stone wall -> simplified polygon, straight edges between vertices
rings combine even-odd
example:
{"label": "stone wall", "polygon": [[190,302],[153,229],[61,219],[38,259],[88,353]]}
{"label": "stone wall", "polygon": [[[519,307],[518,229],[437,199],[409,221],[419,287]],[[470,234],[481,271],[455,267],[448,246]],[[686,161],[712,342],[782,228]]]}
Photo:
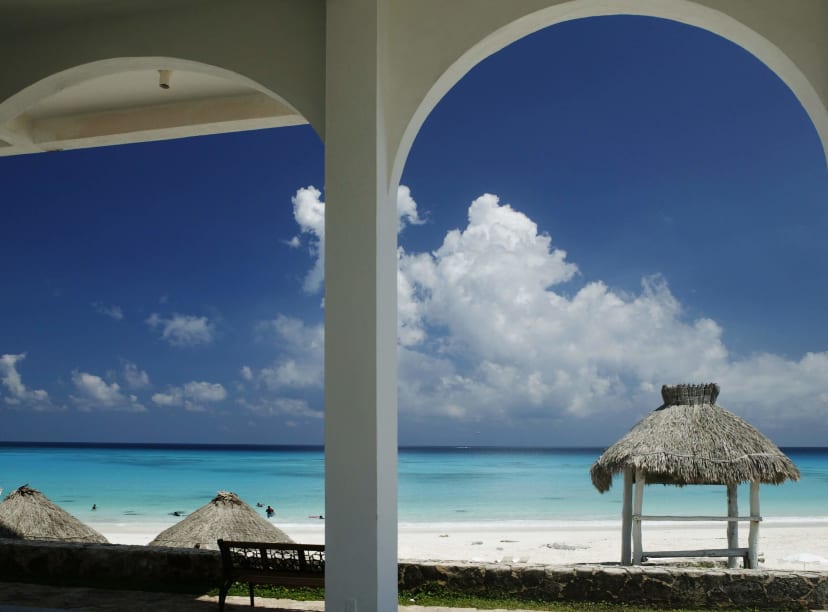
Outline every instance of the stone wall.
{"label": "stone wall", "polygon": [[[828,572],[802,572],[682,568],[672,567],[627,567],[598,565],[552,566],[415,563],[399,563],[399,584],[401,589],[411,590],[436,586],[460,593],[509,595],[517,598],[552,601],[613,602],[644,605],[665,609],[676,607],[721,608],[752,608],[770,610],[794,610],[825,609],[828,604]],[[100,544],[75,544],[10,540],[0,540],[0,581],[34,582],[64,585],[106,586],[137,589],[210,589],[218,586],[221,573],[220,555],[217,551]]]}
{"label": "stone wall", "polygon": [[103,585],[126,588],[158,588],[167,586],[176,588],[212,588],[219,584],[221,573],[221,561],[218,551],[182,549],[159,547],[98,544],[66,543],[0,539],[0,580],[69,585]]}
{"label": "stone wall", "polygon": [[400,589],[411,589],[438,585],[452,591],[473,594],[500,593],[523,599],[550,601],[607,602],[645,605],[660,609],[691,607],[708,609],[747,608],[770,610],[796,610],[825,609],[828,602],[828,573],[727,569],[590,565],[562,566],[491,565],[471,564],[446,565],[429,563],[425,564],[400,564]]}

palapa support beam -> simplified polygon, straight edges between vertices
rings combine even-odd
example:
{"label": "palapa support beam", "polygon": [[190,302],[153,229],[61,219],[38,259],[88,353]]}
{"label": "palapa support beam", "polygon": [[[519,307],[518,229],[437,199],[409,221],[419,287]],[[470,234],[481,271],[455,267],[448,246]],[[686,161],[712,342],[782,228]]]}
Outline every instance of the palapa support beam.
{"label": "palapa support beam", "polygon": [[752,480],[750,484],[750,513],[752,517],[756,517],[750,523],[748,544],[750,565],[751,568],[756,568],[758,561],[758,546],[759,524],[761,520],[760,514],[759,495],[759,480]]}
{"label": "palapa support beam", "polygon": [[[738,517],[738,488],[735,483],[727,484],[727,502],[728,518]],[[727,525],[727,540],[729,549],[734,549],[738,548],[738,542],[739,538],[738,529],[738,523],[734,521],[729,521]],[[737,557],[728,557],[728,568],[732,569],[737,567]]]}
{"label": "palapa support beam", "polygon": [[632,561],[631,539],[632,533],[632,500],[633,478],[634,477],[632,468],[626,468],[624,471],[624,482],[622,512],[622,540],[621,565],[627,566],[631,565]]}
{"label": "palapa support beam", "polygon": [[632,533],[633,537],[633,565],[640,565],[642,561],[643,555],[641,515],[642,515],[643,497],[645,482],[645,478],[643,470],[637,469],[635,475],[635,485],[633,527]]}

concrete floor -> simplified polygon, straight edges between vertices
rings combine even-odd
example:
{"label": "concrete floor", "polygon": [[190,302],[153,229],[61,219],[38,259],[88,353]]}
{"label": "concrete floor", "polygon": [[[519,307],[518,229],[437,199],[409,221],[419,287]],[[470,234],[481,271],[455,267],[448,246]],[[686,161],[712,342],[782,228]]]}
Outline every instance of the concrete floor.
{"label": "concrete floor", "polygon": [[[75,587],[69,588],[19,583],[0,583],[0,612],[64,612],[68,610],[79,612],[218,612],[218,597],[136,591],[121,591]],[[324,612],[324,602],[302,602],[256,598],[254,610],[259,609],[288,612]],[[251,611],[248,597],[227,597],[225,612]],[[413,605],[399,607],[400,612],[452,612],[452,609],[441,607],[427,607]],[[464,608],[461,612],[475,612],[469,608]]]}
{"label": "concrete floor", "polygon": [[[70,610],[96,612],[113,612],[126,610],[138,612],[208,612],[218,611],[217,597],[200,596],[189,594],[175,594],[134,591],[120,591],[77,587],[69,588],[19,583],[0,583],[0,611],[51,612]],[[256,607],[270,610],[315,611],[324,610],[322,602],[308,602],[304,603],[272,600],[256,598]],[[248,598],[228,597],[226,612],[250,610]]]}

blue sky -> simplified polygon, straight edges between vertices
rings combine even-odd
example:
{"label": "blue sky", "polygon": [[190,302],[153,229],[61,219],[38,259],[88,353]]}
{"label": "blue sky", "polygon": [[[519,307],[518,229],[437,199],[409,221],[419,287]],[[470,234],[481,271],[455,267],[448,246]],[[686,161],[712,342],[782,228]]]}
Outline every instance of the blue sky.
{"label": "blue sky", "polygon": [[[661,383],[717,381],[722,386],[720,404],[747,418],[782,445],[826,445],[828,402],[827,168],[818,135],[795,97],[775,75],[745,51],[707,32],[671,22],[637,17],[604,17],[565,23],[532,35],[486,60],[470,72],[431,113],[411,149],[398,198],[400,217],[399,392],[400,444],[607,445],[659,404]],[[0,159],[3,216],[0,225],[0,412],[2,440],[182,442],[321,443],[323,427],[322,351],[323,145],[308,126]]]}

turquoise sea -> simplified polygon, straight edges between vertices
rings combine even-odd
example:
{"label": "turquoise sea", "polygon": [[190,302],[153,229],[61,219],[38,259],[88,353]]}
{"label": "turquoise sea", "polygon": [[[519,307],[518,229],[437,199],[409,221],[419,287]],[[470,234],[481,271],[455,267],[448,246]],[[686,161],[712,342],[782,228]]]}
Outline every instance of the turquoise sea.
{"label": "turquoise sea", "polygon": [[[277,524],[310,522],[324,512],[324,450],[320,447],[283,447],[157,445],[0,443],[0,487],[5,489],[3,497],[21,484],[29,484],[82,520],[87,522],[156,523],[172,520],[171,512],[190,513],[211,499],[218,490],[232,490],[250,504],[274,505]],[[399,519],[401,523],[571,522],[576,521],[613,522],[620,519],[621,483],[617,478],[610,492],[602,495],[591,484],[588,470],[603,448],[523,448],[431,447],[399,449]],[[807,521],[828,519],[828,448],[783,448],[803,473],[800,482],[761,487],[762,513],[766,521]],[[669,487],[649,486],[644,500],[649,514],[725,514],[726,507],[724,487]],[[746,488],[739,495],[746,505],[748,497]]]}

